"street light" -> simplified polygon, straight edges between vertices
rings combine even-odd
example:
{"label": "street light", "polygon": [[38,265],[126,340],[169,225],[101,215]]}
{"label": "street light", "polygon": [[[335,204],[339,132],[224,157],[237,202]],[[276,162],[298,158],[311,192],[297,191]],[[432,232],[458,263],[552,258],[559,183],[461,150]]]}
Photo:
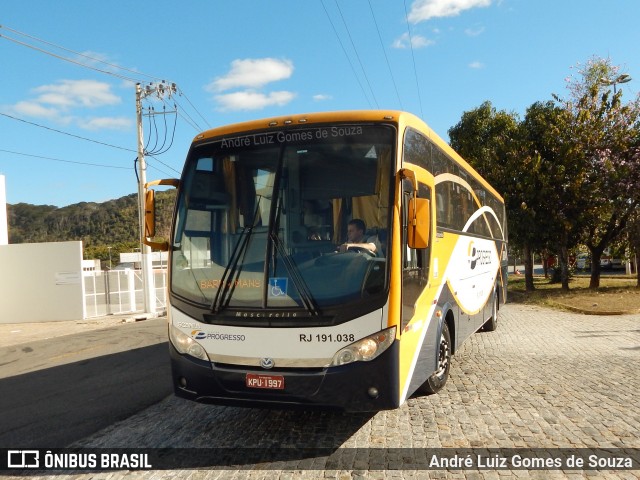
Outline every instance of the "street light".
{"label": "street light", "polygon": [[617,77],[610,80],[606,79],[603,79],[603,84],[611,86],[612,85],[613,85],[614,91],[614,96],[617,92],[616,91],[616,85],[618,84],[622,84],[627,83],[632,80],[632,76],[631,78],[630,75],[626,74],[622,74],[618,76]]}

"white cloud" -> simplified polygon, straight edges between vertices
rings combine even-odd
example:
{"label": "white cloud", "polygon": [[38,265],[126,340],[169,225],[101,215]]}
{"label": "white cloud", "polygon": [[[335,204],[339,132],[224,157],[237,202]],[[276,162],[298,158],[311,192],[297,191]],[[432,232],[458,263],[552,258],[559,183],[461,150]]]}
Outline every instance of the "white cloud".
{"label": "white cloud", "polygon": [[490,5],[492,0],[415,0],[412,5],[407,19],[412,23],[416,24],[433,18],[455,16],[461,12],[468,9],[480,7],[486,7]]}
{"label": "white cloud", "polygon": [[254,110],[261,109],[270,106],[282,106],[292,101],[295,97],[295,93],[287,91],[280,91],[265,93],[247,90],[214,96],[215,100],[218,102],[220,111]]}
{"label": "white cloud", "polygon": [[[289,91],[281,91],[265,92],[261,91],[262,87],[270,83],[290,78],[295,70],[291,60],[270,58],[268,57],[259,59],[239,59],[232,61],[229,72],[217,78],[205,87],[207,91],[217,93],[213,98],[218,105],[218,111],[256,110],[271,106],[279,106],[286,105],[294,99],[296,94]],[[238,91],[230,91],[238,88]]]}
{"label": "white cloud", "polygon": [[81,115],[82,110],[88,108],[93,109],[120,104],[122,99],[111,91],[111,84],[92,80],[62,80],[54,84],[42,85],[32,90],[35,98],[20,101],[6,108],[11,111],[21,116],[48,120],[63,125],[73,124],[81,128],[91,130],[109,129],[122,130],[130,128],[132,124],[132,120],[122,117],[104,117],[86,118]]}
{"label": "white cloud", "polygon": [[133,123],[132,119],[124,117],[98,117],[79,121],[77,125],[86,130],[115,130],[124,131],[128,130],[132,127]]}
{"label": "white cloud", "polygon": [[207,86],[207,90],[217,92],[221,92],[236,88],[260,88],[269,83],[285,79],[290,78],[294,70],[293,63],[288,60],[283,60],[271,58],[264,58],[260,59],[240,59],[232,61],[230,71],[226,74],[217,78]]}
{"label": "white cloud", "polygon": [[464,30],[465,34],[472,37],[481,35],[484,32],[485,28],[483,27],[477,27],[475,28],[468,28]]}
{"label": "white cloud", "polygon": [[34,92],[39,94],[36,100],[38,103],[51,105],[60,108],[65,109],[73,107],[80,107],[95,108],[108,105],[115,105],[121,103],[121,98],[111,92],[111,85],[106,83],[92,80],[63,80],[56,84],[46,85],[35,88]]}
{"label": "white cloud", "polygon": [[53,108],[48,108],[35,101],[21,101],[10,107],[10,110],[20,115],[31,117],[53,119],[57,119],[60,115],[59,109]]}
{"label": "white cloud", "polygon": [[397,39],[393,42],[392,47],[398,49],[403,49],[408,48],[411,46],[415,49],[427,47],[435,44],[435,41],[428,39],[421,35],[417,34],[410,37],[408,33],[404,33]]}
{"label": "white cloud", "polygon": [[471,62],[468,66],[473,69],[480,69],[484,68],[485,65],[482,63],[478,61],[473,61],[475,62]]}
{"label": "white cloud", "polygon": [[313,100],[316,101],[324,101],[329,100],[333,98],[331,95],[325,94],[317,94],[313,96]]}

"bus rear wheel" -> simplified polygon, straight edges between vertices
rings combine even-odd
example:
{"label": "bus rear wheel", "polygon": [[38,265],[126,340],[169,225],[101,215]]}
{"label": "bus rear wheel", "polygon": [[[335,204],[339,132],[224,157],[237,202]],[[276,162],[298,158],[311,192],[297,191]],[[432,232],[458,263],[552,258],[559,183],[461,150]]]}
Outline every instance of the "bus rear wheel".
{"label": "bus rear wheel", "polygon": [[492,312],[491,316],[485,323],[482,328],[483,331],[488,332],[497,330],[498,320],[498,294],[494,291],[492,302]]}
{"label": "bus rear wheel", "polygon": [[449,330],[446,321],[443,325],[440,339],[438,357],[437,369],[425,382],[419,389],[420,392],[424,394],[435,394],[444,387],[448,379],[451,360],[451,342]]}

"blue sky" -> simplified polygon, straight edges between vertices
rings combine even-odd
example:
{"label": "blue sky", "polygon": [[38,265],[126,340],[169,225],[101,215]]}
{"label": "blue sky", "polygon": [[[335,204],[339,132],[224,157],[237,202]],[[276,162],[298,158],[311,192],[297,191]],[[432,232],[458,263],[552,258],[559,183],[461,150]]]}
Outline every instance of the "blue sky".
{"label": "blue sky", "polygon": [[[378,108],[404,109],[422,117],[442,137],[467,112],[489,99],[496,108],[523,114],[531,103],[551,99],[552,92],[566,97],[566,77],[576,74],[575,66],[594,56],[607,57],[635,80],[622,86],[627,99],[638,94],[640,83],[639,29],[640,3],[636,0],[313,0],[284,1],[248,0],[221,1],[199,0],[134,3],[127,0],[93,1],[0,0],[0,174],[5,176],[8,203],[27,203],[63,206],[83,201],[101,202],[136,192],[137,186],[133,166],[136,155],[135,90],[133,81],[147,82],[163,80],[176,83],[181,94],[175,97],[179,110],[171,149],[149,160],[148,179],[178,176],[192,138],[201,130],[239,121],[303,112]],[[175,115],[155,116],[155,127],[145,119],[144,128],[156,149],[170,145]],[[149,97],[143,105],[161,113],[164,104]],[[166,100],[167,113],[173,111],[174,99]]]}

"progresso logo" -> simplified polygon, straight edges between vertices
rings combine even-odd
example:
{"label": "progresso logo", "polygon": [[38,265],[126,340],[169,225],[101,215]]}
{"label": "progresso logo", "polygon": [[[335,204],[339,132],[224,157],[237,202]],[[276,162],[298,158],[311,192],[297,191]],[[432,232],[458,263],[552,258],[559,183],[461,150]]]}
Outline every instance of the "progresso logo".
{"label": "progresso logo", "polygon": [[206,332],[199,330],[193,330],[191,333],[192,338],[196,339],[197,340],[201,340],[206,338]]}
{"label": "progresso logo", "polygon": [[207,332],[200,330],[191,330],[191,337],[196,340],[206,340],[204,339],[227,341],[238,341],[243,342],[246,340],[246,336],[243,334],[230,334],[215,332]]}
{"label": "progresso logo", "polygon": [[474,270],[478,265],[482,265],[491,264],[491,250],[481,249],[477,248],[474,241],[470,241],[469,243],[467,255],[469,264],[471,270]]}

